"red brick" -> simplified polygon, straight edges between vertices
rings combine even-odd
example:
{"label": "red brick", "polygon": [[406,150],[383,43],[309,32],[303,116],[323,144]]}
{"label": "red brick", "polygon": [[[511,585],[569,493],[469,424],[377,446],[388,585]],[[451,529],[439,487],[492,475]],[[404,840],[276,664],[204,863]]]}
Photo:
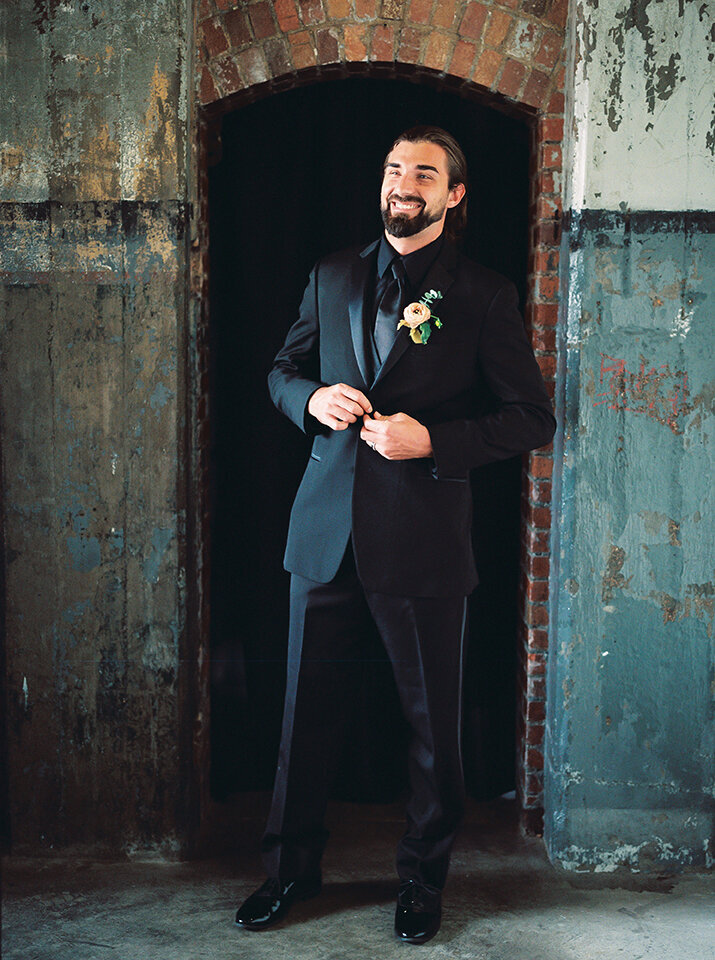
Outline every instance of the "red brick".
{"label": "red brick", "polygon": [[362,24],[346,24],[344,32],[345,56],[348,61],[355,62],[367,60],[366,26]]}
{"label": "red brick", "polygon": [[400,38],[399,56],[399,60],[404,63],[419,63],[421,45],[424,35],[422,32],[415,28],[407,27],[402,30]]}
{"label": "red brick", "polygon": [[553,327],[557,324],[558,318],[558,304],[553,304],[533,303],[529,304],[528,311],[533,326],[544,327]]}
{"label": "red brick", "polygon": [[545,554],[549,551],[549,531],[539,531],[528,528],[524,535],[525,537],[527,548],[534,553]]}
{"label": "red brick", "polygon": [[532,347],[536,350],[551,352],[555,350],[556,346],[556,331],[553,329],[536,329],[532,335]]}
{"label": "red brick", "polygon": [[326,0],[326,6],[328,15],[330,19],[343,19],[348,18],[351,14],[351,10],[349,0]]}
{"label": "red brick", "polygon": [[526,596],[531,602],[538,603],[545,603],[548,599],[549,590],[548,585],[548,581],[542,580],[531,581],[527,579],[525,589]]}
{"label": "red brick", "polygon": [[292,67],[288,45],[285,39],[281,37],[269,40],[265,43],[263,48],[269,67],[270,75],[275,78],[289,72]]}
{"label": "red brick", "polygon": [[563,139],[564,123],[563,118],[559,117],[541,117],[538,123],[538,137],[541,143],[552,142],[560,143]]}
{"label": "red brick", "polygon": [[471,1],[468,5],[459,27],[459,34],[473,38],[477,38],[481,37],[489,9],[485,4]]}
{"label": "red brick", "polygon": [[[550,504],[552,496],[552,488],[551,481],[535,481],[530,478],[528,483],[529,495],[531,502],[535,504]],[[532,574],[532,579],[538,579],[538,575]],[[548,565],[547,567],[547,576],[548,574]]]}
{"label": "red brick", "polygon": [[536,216],[540,219],[555,219],[560,216],[562,208],[561,199],[558,195],[547,197],[542,195],[538,198],[536,206]]}
{"label": "red brick", "polygon": [[517,98],[526,71],[524,66],[516,61],[507,58],[501,78],[497,86],[497,90],[504,95],[511,98]]}
{"label": "red brick", "polygon": [[411,0],[409,7],[408,21],[413,23],[425,25],[429,23],[430,15],[432,7],[432,0]]}
{"label": "red brick", "polygon": [[326,28],[318,31],[316,36],[318,56],[318,59],[321,64],[334,63],[339,60],[339,44],[337,35],[335,29]]}
{"label": "red brick", "polygon": [[544,627],[548,626],[548,611],[546,606],[542,604],[536,604],[527,602],[525,612],[525,620],[528,625],[532,627]]}
{"label": "red brick", "polygon": [[544,379],[553,379],[556,368],[556,359],[554,356],[540,355],[536,359]]}
{"label": "red brick", "polygon": [[533,245],[551,245],[558,244],[560,240],[560,222],[557,220],[538,220],[533,228]]}
{"label": "red brick", "polygon": [[537,506],[532,508],[530,518],[531,521],[535,527],[540,529],[549,530],[551,525],[551,510],[547,507]]}
{"label": "red brick", "polygon": [[377,16],[377,10],[378,0],[355,0],[355,14],[357,19],[375,19]]}
{"label": "red brick", "polygon": [[213,19],[204,21],[201,26],[201,30],[204,42],[209,58],[215,57],[229,49],[229,42],[218,18]]}
{"label": "red brick", "polygon": [[551,171],[539,171],[534,182],[536,193],[543,193],[547,194],[555,192],[555,182],[554,173]]}
{"label": "red brick", "polygon": [[537,453],[530,454],[529,471],[535,478],[551,478],[553,470],[553,459]]}
{"label": "red brick", "polygon": [[210,4],[210,0],[200,0],[200,2],[197,17],[199,21],[203,20],[212,15],[212,9]]}
{"label": "red brick", "polygon": [[528,700],[526,702],[526,721],[530,724],[534,724],[545,723],[546,705],[544,701]]}
{"label": "red brick", "polygon": [[545,19],[549,22],[554,24],[562,29],[566,26],[568,12],[569,0],[553,0],[552,6]]}
{"label": "red brick", "polygon": [[293,62],[296,69],[302,69],[316,64],[316,55],[313,47],[311,35],[306,31],[302,31],[292,34],[288,37],[290,43]]}
{"label": "red brick", "polygon": [[556,272],[559,266],[560,254],[559,248],[552,246],[539,248],[534,251],[534,268],[537,273],[545,273]]}
{"label": "red brick", "polygon": [[535,63],[548,69],[552,70],[559,60],[563,49],[564,41],[563,37],[559,34],[551,30],[547,30],[544,34],[541,44],[534,58]]}
{"label": "red brick", "polygon": [[504,40],[514,19],[511,15],[503,11],[494,8],[491,13],[489,23],[485,35],[485,42],[494,47],[498,47]]}
{"label": "red brick", "polygon": [[203,105],[208,104],[220,99],[220,95],[217,89],[211,74],[205,65],[202,70],[199,90],[200,100]]}
{"label": "red brick", "polygon": [[558,296],[558,289],[559,285],[558,276],[554,275],[544,275],[536,277],[537,283],[537,287],[536,294],[540,299],[553,300]]}
{"label": "red brick", "polygon": [[546,685],[544,677],[534,676],[529,676],[527,679],[527,687],[526,685],[527,694],[530,698],[535,699],[545,700],[546,692]]}
{"label": "red brick", "polygon": [[540,71],[534,69],[531,72],[526,84],[522,98],[524,102],[530,105],[540,107],[546,97],[549,87],[550,79],[548,75]]}
{"label": "red brick", "polygon": [[495,51],[487,49],[482,52],[479,59],[472,78],[474,82],[486,87],[491,88],[493,85],[499,69],[503,60],[502,55]]}
{"label": "red brick", "polygon": [[271,4],[266,1],[251,5],[247,9],[256,39],[265,39],[273,36],[277,33],[277,29],[273,14]]}
{"label": "red brick", "polygon": [[541,802],[543,791],[543,782],[542,775],[536,774],[530,774],[525,778],[524,795],[525,806],[530,806],[534,802]]}
{"label": "red brick", "polygon": [[450,29],[453,27],[457,4],[457,0],[438,0],[433,14],[432,21],[434,26]]}
{"label": "red brick", "polygon": [[227,95],[243,88],[243,82],[240,76],[237,65],[234,59],[228,55],[215,61],[213,65],[213,71],[215,75],[223,96]]}
{"label": "red brick", "polygon": [[298,29],[301,26],[294,0],[273,0],[274,11],[281,29],[284,32]]}
{"label": "red brick", "polygon": [[392,61],[394,58],[394,28],[392,24],[379,24],[375,28],[372,40],[372,59],[376,61]]}
{"label": "red brick", "polygon": [[543,770],[543,754],[541,750],[534,748],[529,748],[527,752],[526,760],[527,768],[531,770]]}
{"label": "red brick", "polygon": [[229,10],[235,6],[237,0],[214,0],[215,5],[219,11],[224,11]]}
{"label": "red brick", "polygon": [[550,114],[558,114],[563,115],[565,107],[565,98],[563,92],[555,91],[551,96],[545,111]]}
{"label": "red brick", "polygon": [[548,557],[538,557],[527,555],[525,566],[526,571],[532,580],[537,579],[545,579],[549,577],[550,561]]}
{"label": "red brick", "polygon": [[544,654],[539,652],[529,652],[527,655],[527,664],[529,675],[540,675],[545,674],[546,668],[546,658]]}
{"label": "red brick", "polygon": [[230,41],[232,47],[239,47],[250,43],[252,39],[247,20],[243,11],[238,9],[229,11],[225,16],[224,22]]}
{"label": "red brick", "polygon": [[307,25],[324,22],[325,18],[325,13],[322,4],[322,0],[298,0],[302,22]]}
{"label": "red brick", "polygon": [[260,47],[253,47],[239,53],[237,56],[239,70],[246,86],[249,86],[266,82],[269,78],[269,73],[263,52]]}
{"label": "red brick", "polygon": [[429,68],[441,71],[446,69],[447,64],[452,45],[452,37],[448,34],[432,31],[429,36],[424,58],[424,65]]}
{"label": "red brick", "polygon": [[530,747],[535,748],[543,748],[545,729],[543,724],[529,724],[526,730],[526,735],[524,738],[525,743]]}
{"label": "red brick", "polygon": [[462,40],[458,40],[455,48],[450,66],[450,74],[465,78],[470,76],[473,63],[476,51],[476,44]]}

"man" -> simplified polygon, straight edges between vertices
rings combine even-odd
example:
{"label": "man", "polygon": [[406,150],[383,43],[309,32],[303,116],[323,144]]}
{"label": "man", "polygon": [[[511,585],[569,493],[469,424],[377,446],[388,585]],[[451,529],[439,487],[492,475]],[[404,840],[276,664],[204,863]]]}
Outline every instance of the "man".
{"label": "man", "polygon": [[460,750],[461,691],[466,599],[478,581],[471,546],[471,469],[549,443],[555,426],[548,396],[518,313],[516,290],[506,279],[461,257],[451,240],[466,213],[466,162],[456,140],[437,127],[418,127],[398,136],[385,162],[381,198],[385,235],[365,249],[326,256],[313,268],[297,319],[275,361],[268,380],[274,404],[315,441],[293,508],[284,560],[292,575],[288,675],[281,745],[272,805],[262,847],[269,880],[239,908],[235,922],[247,929],[264,929],[282,917],[294,902],[320,892],[320,860],[327,837],[322,820],[348,702],[348,662],[359,656],[361,620],[372,617],[390,657],[404,714],[411,728],[407,828],[396,853],[400,883],[395,920],[396,935],[405,942],[424,943],[437,933],[451,846],[462,814],[464,789]]}

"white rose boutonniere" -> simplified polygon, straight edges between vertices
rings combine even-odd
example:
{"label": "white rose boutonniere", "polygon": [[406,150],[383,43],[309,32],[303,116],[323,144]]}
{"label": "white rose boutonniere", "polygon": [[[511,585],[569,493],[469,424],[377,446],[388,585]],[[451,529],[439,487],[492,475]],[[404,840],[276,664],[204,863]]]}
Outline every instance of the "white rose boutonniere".
{"label": "white rose boutonniere", "polygon": [[432,332],[430,322],[431,320],[437,329],[442,328],[442,322],[432,313],[431,308],[434,301],[442,299],[443,295],[440,291],[430,290],[423,295],[419,302],[413,302],[404,309],[403,318],[398,322],[398,329],[403,326],[410,328],[410,337],[416,344],[426,344]]}

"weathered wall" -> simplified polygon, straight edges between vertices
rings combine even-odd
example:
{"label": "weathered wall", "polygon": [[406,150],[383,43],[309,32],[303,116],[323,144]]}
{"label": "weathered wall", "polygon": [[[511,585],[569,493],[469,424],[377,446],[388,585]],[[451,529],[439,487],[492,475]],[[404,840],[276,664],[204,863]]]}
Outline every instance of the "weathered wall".
{"label": "weathered wall", "polygon": [[556,452],[555,500],[560,518],[553,545],[559,566],[552,580],[546,807],[546,838],[551,858],[571,871],[661,871],[710,861],[713,728],[710,695],[714,609],[712,508],[714,367],[711,293],[715,289],[714,188],[712,107],[708,99],[713,24],[705,5],[688,0],[677,3],[586,0],[575,5],[571,27],[573,92],[565,153],[567,211],[562,251],[561,414],[565,428]]}
{"label": "weathered wall", "polygon": [[191,6],[189,0],[36,2],[19,0],[1,5],[2,51],[0,241],[2,248],[2,449],[11,842],[15,853],[74,846],[99,851],[177,850],[177,824],[186,827],[187,691],[181,674],[185,626],[182,425],[186,385],[187,124]]}

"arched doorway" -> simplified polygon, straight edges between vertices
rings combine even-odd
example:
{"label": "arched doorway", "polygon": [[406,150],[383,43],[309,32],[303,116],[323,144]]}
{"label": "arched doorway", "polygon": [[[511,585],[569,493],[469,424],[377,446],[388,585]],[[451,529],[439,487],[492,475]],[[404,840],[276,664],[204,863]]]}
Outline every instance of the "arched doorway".
{"label": "arched doorway", "polygon": [[[289,508],[307,457],[305,439],[272,409],[265,386],[266,374],[296,310],[311,265],[324,252],[373,239],[380,231],[377,197],[382,159],[396,133],[415,123],[437,123],[452,131],[463,145],[470,165],[470,225],[464,246],[468,255],[512,278],[525,299],[528,244],[529,128],[521,121],[454,94],[406,81],[353,78],[324,82],[276,95],[223,116],[222,158],[209,172],[212,394],[211,782],[213,795],[221,799],[237,791],[270,788],[274,769],[282,705],[287,609],[287,579],[281,561]],[[471,601],[471,634],[465,686],[465,764],[470,791],[477,796],[497,794],[514,786],[517,616],[521,463],[512,459],[474,477],[477,555],[490,558],[480,569],[481,584]],[[399,714],[379,644],[373,639],[374,662],[365,670],[362,703],[341,778],[339,795],[362,799],[390,799],[402,783]]]}

